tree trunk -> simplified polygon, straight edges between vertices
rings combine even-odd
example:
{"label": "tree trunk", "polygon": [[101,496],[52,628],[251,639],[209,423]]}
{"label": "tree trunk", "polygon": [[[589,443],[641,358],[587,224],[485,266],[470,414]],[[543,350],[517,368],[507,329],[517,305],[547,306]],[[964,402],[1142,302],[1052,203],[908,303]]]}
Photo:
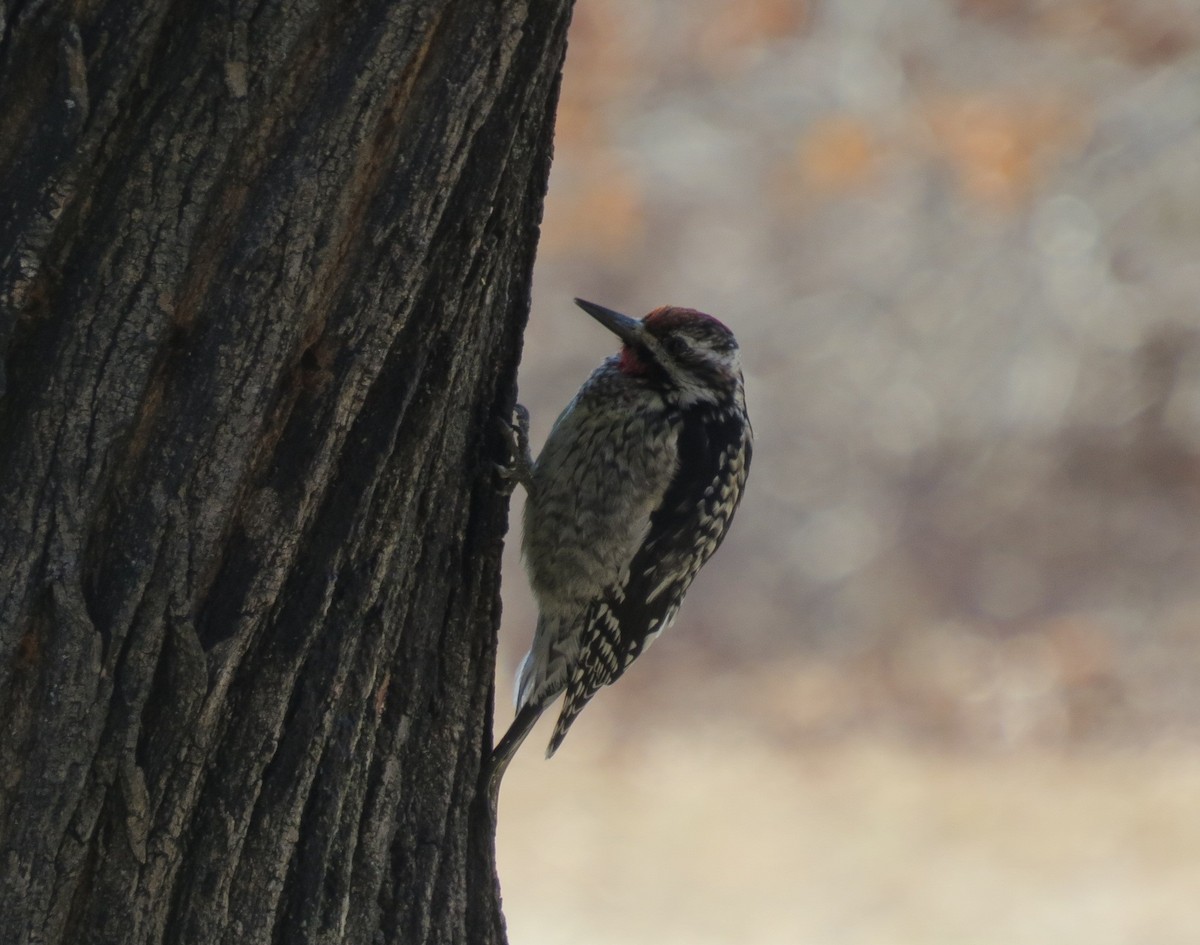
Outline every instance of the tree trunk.
{"label": "tree trunk", "polygon": [[507,512],[492,466],[504,453],[495,419],[510,411],[571,0],[283,0],[270,4],[29,0],[0,6],[0,547],[0,940],[13,943],[503,942],[493,863],[493,826],[476,799],[490,736],[499,559]]}

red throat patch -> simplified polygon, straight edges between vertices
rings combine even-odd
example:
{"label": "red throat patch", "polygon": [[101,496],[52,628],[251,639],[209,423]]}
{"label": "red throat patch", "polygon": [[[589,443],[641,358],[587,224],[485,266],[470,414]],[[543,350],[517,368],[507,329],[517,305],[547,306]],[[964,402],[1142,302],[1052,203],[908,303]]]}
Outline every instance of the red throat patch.
{"label": "red throat patch", "polygon": [[648,369],[646,363],[639,358],[636,350],[628,345],[624,345],[621,350],[618,368],[624,374],[630,376],[639,376],[645,374]]}

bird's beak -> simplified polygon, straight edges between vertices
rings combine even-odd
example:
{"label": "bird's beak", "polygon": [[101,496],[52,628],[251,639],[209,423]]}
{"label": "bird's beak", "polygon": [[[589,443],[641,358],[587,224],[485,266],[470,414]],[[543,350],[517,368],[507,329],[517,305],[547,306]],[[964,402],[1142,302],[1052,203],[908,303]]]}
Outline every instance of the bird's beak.
{"label": "bird's beak", "polygon": [[575,303],[582,309],[628,344],[637,345],[641,343],[644,331],[642,321],[619,313],[591,302],[576,298]]}

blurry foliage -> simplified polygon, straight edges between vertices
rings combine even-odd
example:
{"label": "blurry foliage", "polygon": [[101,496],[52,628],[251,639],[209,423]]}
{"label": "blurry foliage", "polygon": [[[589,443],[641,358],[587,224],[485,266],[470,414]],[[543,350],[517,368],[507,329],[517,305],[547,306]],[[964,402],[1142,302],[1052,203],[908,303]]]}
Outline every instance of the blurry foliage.
{"label": "blurry foliage", "polygon": [[[1200,773],[1200,18],[1193,0],[586,0],[576,8],[520,394],[533,411],[535,443],[612,341],[568,303],[575,294],[638,314],[669,301],[718,313],[740,336],[757,442],[747,497],[725,545],[698,579],[675,625],[611,692],[600,693],[551,764],[529,751],[509,774],[499,831],[511,935],[522,942],[855,943],[1072,942],[1183,945],[1198,941],[1199,821],[1192,814]],[[504,654],[514,668],[535,621],[513,545],[506,568]]]}
{"label": "blurry foliage", "polygon": [[1062,160],[1077,157],[1088,136],[1079,108],[1050,101],[1009,101],[981,96],[949,97],[928,103],[924,119],[933,135],[935,156],[951,164],[964,198],[997,205],[1002,209],[1016,209],[1016,203],[1028,200]]}
{"label": "blurry foliage", "polygon": [[[577,6],[560,111],[557,149],[521,383],[539,437],[610,342],[568,304],[576,294],[639,314],[665,302],[695,306],[723,317],[741,338],[758,441],[748,495],[727,544],[697,582],[675,628],[592,714],[625,718],[643,711],[638,694],[687,717],[738,712],[788,741],[864,727],[916,738],[976,744],[1143,738],[1148,731],[1196,732],[1200,704],[1200,292],[1200,7],[1170,0],[973,0],[846,4],[764,0],[613,0]],[[534,620],[511,556],[505,638],[513,664]],[[722,682],[744,694],[721,698]]]}

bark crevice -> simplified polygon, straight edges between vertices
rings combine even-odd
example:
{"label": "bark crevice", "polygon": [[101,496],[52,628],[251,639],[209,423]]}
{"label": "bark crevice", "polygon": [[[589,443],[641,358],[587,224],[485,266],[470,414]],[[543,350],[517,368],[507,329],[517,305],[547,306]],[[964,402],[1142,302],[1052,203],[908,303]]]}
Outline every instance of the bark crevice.
{"label": "bark crevice", "polygon": [[509,413],[546,177],[570,0],[345,4],[328,0],[214,9],[159,0],[8,6],[0,58],[0,405],[0,908],[14,943],[503,942],[490,822],[476,802],[480,768],[489,748],[499,559],[508,514],[493,471],[503,447],[493,418]]}

